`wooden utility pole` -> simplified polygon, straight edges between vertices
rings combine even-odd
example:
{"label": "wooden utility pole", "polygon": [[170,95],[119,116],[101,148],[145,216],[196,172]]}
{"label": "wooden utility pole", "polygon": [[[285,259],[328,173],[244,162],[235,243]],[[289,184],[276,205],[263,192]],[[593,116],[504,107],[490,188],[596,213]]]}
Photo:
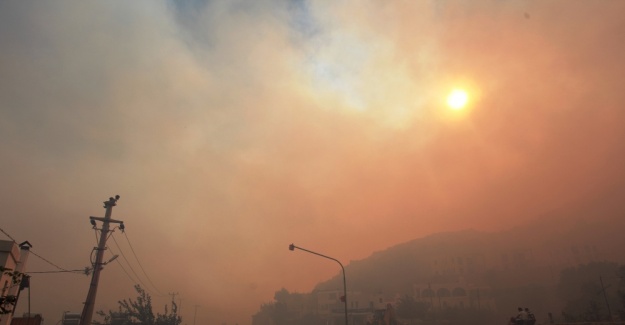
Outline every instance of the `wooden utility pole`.
{"label": "wooden utility pole", "polygon": [[110,227],[110,223],[119,223],[122,230],[124,229],[123,222],[118,220],[111,219],[112,209],[121,196],[117,195],[114,198],[110,196],[109,200],[104,202],[104,207],[106,210],[104,218],[90,216],[90,220],[95,230],[96,228],[96,220],[103,223],[101,230],[100,238],[98,247],[93,249],[97,250],[95,263],[93,265],[93,271],[90,286],[81,316],[79,325],[91,325],[95,303],[100,274],[103,264],[103,255],[106,248],[106,243]]}

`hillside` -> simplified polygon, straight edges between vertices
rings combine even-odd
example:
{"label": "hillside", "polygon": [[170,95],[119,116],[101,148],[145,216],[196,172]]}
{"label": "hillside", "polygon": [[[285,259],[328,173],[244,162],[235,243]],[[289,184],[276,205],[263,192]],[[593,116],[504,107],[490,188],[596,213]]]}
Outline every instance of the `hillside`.
{"label": "hillside", "polygon": [[[352,262],[345,267],[349,291],[381,292],[397,294],[411,293],[413,284],[420,283],[456,281],[461,278],[472,283],[501,287],[510,287],[534,284],[556,284],[560,271],[564,268],[594,261],[606,261],[625,262],[625,255],[620,248],[625,247],[625,219],[620,211],[614,210],[604,218],[585,217],[589,213],[580,208],[577,215],[569,215],[565,218],[552,216],[537,219],[522,226],[500,232],[489,233],[471,230],[435,234],[403,243],[375,253],[365,259]],[[318,284],[314,290],[330,290],[342,287],[342,276],[338,276]]]}

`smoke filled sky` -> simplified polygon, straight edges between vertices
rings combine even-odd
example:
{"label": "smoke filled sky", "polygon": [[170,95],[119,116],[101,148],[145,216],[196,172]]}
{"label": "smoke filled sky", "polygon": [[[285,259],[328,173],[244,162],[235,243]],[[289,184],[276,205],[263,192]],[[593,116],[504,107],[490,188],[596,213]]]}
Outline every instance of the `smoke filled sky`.
{"label": "smoke filled sky", "polygon": [[[487,231],[504,230],[538,218],[553,210],[565,211],[583,200],[622,190],[625,179],[625,23],[625,1],[420,0],[416,1],[175,1],[6,1],[0,1],[0,225],[17,241],[31,241],[34,252],[65,269],[85,268],[96,241],[88,216],[105,216],[101,203],[117,193],[121,198],[112,216],[125,222],[127,237],[116,229],[104,259],[123,251],[125,255],[103,270],[95,310],[116,309],[116,301],[134,296],[132,285],[139,282],[154,296],[156,312],[176,293],[185,324],[222,323],[248,325],[261,304],[272,300],[275,291],[306,292],[341,271],[335,263],[301,252],[287,250],[290,243],[334,257],[346,263],[403,242],[435,232],[472,228]],[[75,273],[33,274],[31,293],[32,311],[43,313],[47,324],[54,324],[64,311],[81,312],[90,278]],[[455,88],[467,91],[468,106],[454,111],[446,105],[446,95]],[[58,270],[32,255],[26,268],[31,271]],[[24,299],[17,310],[28,310]]]}

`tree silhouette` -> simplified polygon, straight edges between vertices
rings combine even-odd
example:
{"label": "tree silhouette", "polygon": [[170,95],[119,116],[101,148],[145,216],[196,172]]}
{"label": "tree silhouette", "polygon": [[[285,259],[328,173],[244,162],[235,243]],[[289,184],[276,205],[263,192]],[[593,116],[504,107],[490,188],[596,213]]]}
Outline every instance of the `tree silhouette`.
{"label": "tree silhouette", "polygon": [[561,273],[558,288],[560,296],[566,304],[563,312],[567,320],[572,321],[601,321],[609,319],[608,310],[605,300],[607,299],[610,305],[614,307],[618,307],[618,293],[613,290],[605,290],[610,286],[609,282],[605,288],[600,282],[600,277],[608,278],[612,283],[618,273],[619,267],[618,263],[608,262],[595,262],[565,269]]}
{"label": "tree silhouette", "polygon": [[143,289],[138,285],[134,285],[138,296],[135,300],[129,299],[118,301],[119,306],[118,311],[109,311],[105,313],[103,310],[96,313],[104,319],[103,323],[95,322],[96,324],[115,325],[132,325],[136,324],[147,325],[180,325],[183,319],[177,314],[178,308],[174,301],[171,302],[171,307],[165,305],[163,314],[158,313],[154,315],[152,304],[151,296]]}
{"label": "tree silhouette", "polygon": [[[5,314],[12,313],[14,308],[17,301],[17,297],[12,295],[0,295],[0,314]],[[0,274],[9,276],[11,279],[11,285],[18,285],[26,275],[22,273],[13,270],[9,268],[5,268],[4,266],[0,266]]]}

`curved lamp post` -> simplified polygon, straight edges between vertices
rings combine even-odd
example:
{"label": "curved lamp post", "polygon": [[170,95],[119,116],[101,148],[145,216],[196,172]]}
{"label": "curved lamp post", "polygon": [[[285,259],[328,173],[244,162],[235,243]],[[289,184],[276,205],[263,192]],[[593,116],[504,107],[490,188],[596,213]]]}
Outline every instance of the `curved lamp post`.
{"label": "curved lamp post", "polygon": [[299,247],[294,245],[295,244],[290,244],[289,246],[289,250],[293,251],[297,249],[313,254],[319,256],[332,260],[338,263],[341,267],[343,276],[344,298],[345,323],[345,325],[348,325],[348,314],[347,301],[346,282],[345,271],[344,267],[340,261],[334,258],[318,253]]}

